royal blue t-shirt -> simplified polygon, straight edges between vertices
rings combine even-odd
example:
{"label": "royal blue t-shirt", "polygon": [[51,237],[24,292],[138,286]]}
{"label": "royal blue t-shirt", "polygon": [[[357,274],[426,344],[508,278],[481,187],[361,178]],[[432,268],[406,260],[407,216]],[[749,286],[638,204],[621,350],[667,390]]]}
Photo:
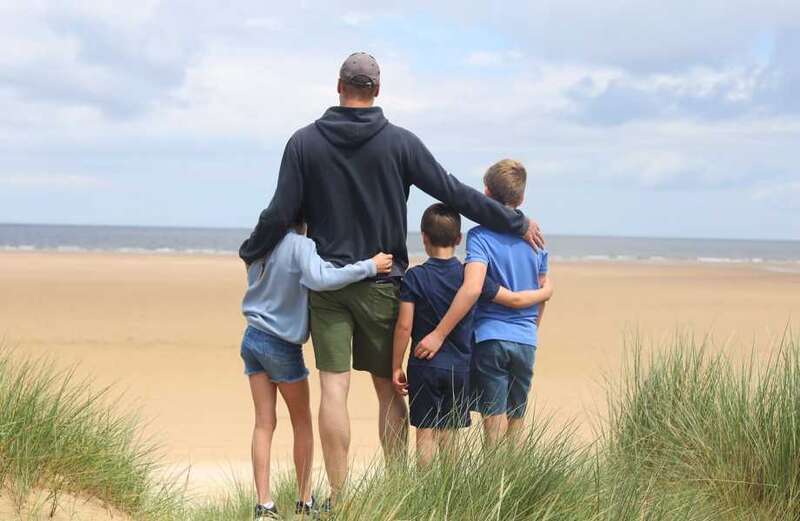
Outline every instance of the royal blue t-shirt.
{"label": "royal blue t-shirt", "polygon": [[[526,241],[513,235],[498,233],[479,225],[468,232],[466,245],[467,251],[466,263],[479,262],[487,265],[487,278],[491,278],[500,286],[516,291],[539,289],[539,276],[548,273],[548,253],[543,250],[534,250]],[[477,343],[489,340],[504,340],[537,346],[537,328],[536,323],[539,312],[539,305],[521,309],[512,309],[490,302],[480,301],[476,307],[474,321],[475,339]]]}
{"label": "royal blue t-shirt", "polygon": [[[441,348],[431,360],[418,359],[413,354],[413,347],[435,329],[448,310],[464,279],[464,267],[457,257],[446,259],[429,258],[426,262],[407,271],[403,279],[400,291],[400,301],[415,303],[412,331],[412,353],[407,364],[461,371],[469,371],[472,339],[472,311],[455,327],[445,340]],[[480,299],[490,301],[498,294],[499,287],[488,275]]]}

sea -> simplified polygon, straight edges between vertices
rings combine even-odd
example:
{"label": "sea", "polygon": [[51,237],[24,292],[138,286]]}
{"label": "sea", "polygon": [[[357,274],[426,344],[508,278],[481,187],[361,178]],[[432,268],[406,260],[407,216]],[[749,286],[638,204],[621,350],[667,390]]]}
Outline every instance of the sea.
{"label": "sea", "polygon": [[[235,255],[241,242],[249,235],[250,230],[241,228],[214,228],[15,224],[0,224],[0,251],[108,252],[150,254]],[[553,260],[600,262],[676,262],[723,263],[760,263],[781,265],[793,271],[800,270],[800,241],[772,240],[665,238],[563,235],[553,234],[547,236],[547,248]],[[408,236],[408,250],[411,257],[425,256],[420,233],[410,232]],[[463,255],[463,245],[459,253]]]}

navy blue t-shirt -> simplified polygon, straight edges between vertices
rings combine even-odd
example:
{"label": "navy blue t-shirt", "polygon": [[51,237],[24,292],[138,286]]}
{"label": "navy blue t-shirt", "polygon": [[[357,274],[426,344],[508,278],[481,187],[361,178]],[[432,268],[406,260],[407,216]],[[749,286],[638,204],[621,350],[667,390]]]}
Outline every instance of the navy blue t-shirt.
{"label": "navy blue t-shirt", "polygon": [[[465,371],[469,370],[473,329],[473,310],[453,329],[434,358],[430,360],[417,359],[413,354],[413,347],[435,329],[448,310],[464,279],[464,267],[457,257],[445,260],[430,257],[426,262],[407,271],[403,279],[400,291],[400,301],[415,303],[412,333],[412,353],[409,358],[409,366],[413,365],[434,367],[451,370]],[[480,299],[491,301],[498,293],[499,287],[492,278],[487,276]]]}

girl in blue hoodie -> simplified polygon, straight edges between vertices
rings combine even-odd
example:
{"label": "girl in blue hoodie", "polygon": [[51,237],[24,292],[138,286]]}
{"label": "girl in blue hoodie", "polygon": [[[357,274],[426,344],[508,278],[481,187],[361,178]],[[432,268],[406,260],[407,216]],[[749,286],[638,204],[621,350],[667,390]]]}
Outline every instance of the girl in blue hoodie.
{"label": "girl in blue hoodie", "polygon": [[252,458],[254,478],[258,499],[255,511],[256,519],[274,518],[278,515],[269,487],[271,442],[276,423],[276,400],[279,392],[289,411],[294,437],[294,458],[298,487],[297,514],[309,514],[316,508],[311,493],[311,475],[313,456],[313,434],[309,397],[308,372],[303,359],[302,346],[308,339],[308,290],[321,291],[336,290],[361,280],[391,272],[392,255],[379,253],[372,258],[338,268],[317,255],[315,242],[305,236],[305,225],[299,221],[267,256],[250,264],[247,270],[248,286],[242,305],[243,313],[248,323],[241,346],[241,356],[244,362],[244,372],[248,376],[255,410],[255,422],[252,439]]}

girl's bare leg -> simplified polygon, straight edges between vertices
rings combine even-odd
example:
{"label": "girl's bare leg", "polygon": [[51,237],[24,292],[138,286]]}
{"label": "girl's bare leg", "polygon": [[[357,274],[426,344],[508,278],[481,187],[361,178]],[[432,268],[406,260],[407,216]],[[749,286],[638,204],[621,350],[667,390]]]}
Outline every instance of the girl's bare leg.
{"label": "girl's bare leg", "polygon": [[252,438],[251,453],[254,479],[259,503],[264,504],[272,501],[270,486],[270,457],[273,434],[276,426],[276,386],[265,373],[258,373],[248,376],[254,405],[255,420]]}
{"label": "girl's bare leg", "polygon": [[298,486],[298,496],[302,501],[307,502],[311,500],[311,496],[313,457],[313,430],[311,415],[308,378],[298,382],[278,384],[278,388],[287,405],[293,429],[293,454]]}

